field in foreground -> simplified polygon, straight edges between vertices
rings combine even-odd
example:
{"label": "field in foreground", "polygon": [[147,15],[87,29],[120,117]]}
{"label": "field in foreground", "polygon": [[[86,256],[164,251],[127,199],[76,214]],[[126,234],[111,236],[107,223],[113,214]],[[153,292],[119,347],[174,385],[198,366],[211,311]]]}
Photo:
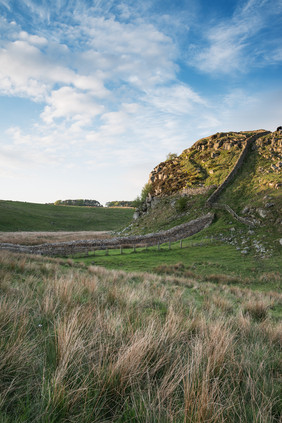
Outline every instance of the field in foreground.
{"label": "field in foreground", "polygon": [[117,230],[125,226],[131,221],[134,210],[125,208],[84,207],[66,206],[56,206],[52,205],[0,200],[0,231],[10,232],[19,231],[106,231]]}
{"label": "field in foreground", "polygon": [[281,393],[279,389],[281,334],[281,325],[276,316],[282,297],[277,291],[260,292],[219,281],[215,284],[199,281],[195,278],[158,275],[146,273],[130,273],[91,266],[87,267],[67,261],[0,252],[0,278],[1,282],[0,319],[1,330],[0,345],[0,421],[4,423],[35,422],[45,423],[76,422],[181,422],[192,423],[217,422],[264,423],[279,422],[281,417]]}

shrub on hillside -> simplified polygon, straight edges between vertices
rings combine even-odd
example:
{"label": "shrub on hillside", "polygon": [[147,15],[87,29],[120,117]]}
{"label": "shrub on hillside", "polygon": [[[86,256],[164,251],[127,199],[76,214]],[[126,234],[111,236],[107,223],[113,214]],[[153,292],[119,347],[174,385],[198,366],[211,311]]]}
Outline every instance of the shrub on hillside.
{"label": "shrub on hillside", "polygon": [[133,202],[133,207],[139,208],[145,201],[147,197],[151,192],[152,188],[152,186],[150,183],[146,183],[148,184],[145,184],[141,192],[141,195],[136,198]]}
{"label": "shrub on hillside", "polygon": [[179,212],[184,212],[187,208],[188,198],[186,197],[180,197],[176,202],[175,206],[178,213]]}
{"label": "shrub on hillside", "polygon": [[169,153],[166,158],[166,161],[172,160],[178,157],[176,153]]}

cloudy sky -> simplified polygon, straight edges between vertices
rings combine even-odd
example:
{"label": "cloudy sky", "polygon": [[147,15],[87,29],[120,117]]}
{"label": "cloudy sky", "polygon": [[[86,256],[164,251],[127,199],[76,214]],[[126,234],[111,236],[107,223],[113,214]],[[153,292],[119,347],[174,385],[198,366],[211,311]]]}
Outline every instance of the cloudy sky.
{"label": "cloudy sky", "polygon": [[220,131],[261,129],[275,130],[282,122],[282,0],[55,0],[0,0],[0,199],[40,202],[52,202],[59,199],[76,198],[96,199],[102,203],[112,200],[132,200],[139,194],[151,170],[171,152],[179,154],[198,139]]}

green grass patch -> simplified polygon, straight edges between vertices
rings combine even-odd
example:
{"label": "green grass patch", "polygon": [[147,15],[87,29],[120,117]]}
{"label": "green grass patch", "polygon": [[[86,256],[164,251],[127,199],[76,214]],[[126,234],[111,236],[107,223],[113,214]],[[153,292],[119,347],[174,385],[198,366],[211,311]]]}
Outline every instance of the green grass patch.
{"label": "green grass patch", "polygon": [[134,210],[123,208],[110,208],[92,207],[58,206],[32,203],[9,201],[0,201],[0,231],[85,231],[117,230],[127,225],[131,221]]}
{"label": "green grass patch", "polygon": [[137,271],[143,271],[160,273],[186,277],[199,278],[204,281],[209,281],[224,284],[233,284],[252,287],[256,289],[270,290],[279,288],[281,281],[280,275],[282,270],[279,260],[277,260],[277,256],[266,259],[260,259],[253,254],[244,255],[233,246],[224,243],[218,240],[212,240],[208,238],[199,238],[194,237],[183,240],[181,249],[180,242],[171,243],[171,249],[169,249],[169,244],[162,244],[158,249],[158,246],[145,248],[141,247],[135,250],[131,249],[123,249],[121,254],[120,249],[104,251],[91,252],[85,257],[74,256],[74,261],[84,263],[88,265],[94,264],[100,266],[110,269],[117,269],[124,270],[128,272]]}

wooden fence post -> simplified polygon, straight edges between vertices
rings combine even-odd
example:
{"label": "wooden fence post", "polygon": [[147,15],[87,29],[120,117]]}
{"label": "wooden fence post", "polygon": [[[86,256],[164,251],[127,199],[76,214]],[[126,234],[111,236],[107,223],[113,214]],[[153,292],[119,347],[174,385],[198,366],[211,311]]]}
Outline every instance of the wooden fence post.
{"label": "wooden fence post", "polygon": [[180,241],[180,247],[182,250],[182,238]]}
{"label": "wooden fence post", "polygon": [[160,245],[159,241],[157,245],[158,247],[158,252],[160,249]]}

